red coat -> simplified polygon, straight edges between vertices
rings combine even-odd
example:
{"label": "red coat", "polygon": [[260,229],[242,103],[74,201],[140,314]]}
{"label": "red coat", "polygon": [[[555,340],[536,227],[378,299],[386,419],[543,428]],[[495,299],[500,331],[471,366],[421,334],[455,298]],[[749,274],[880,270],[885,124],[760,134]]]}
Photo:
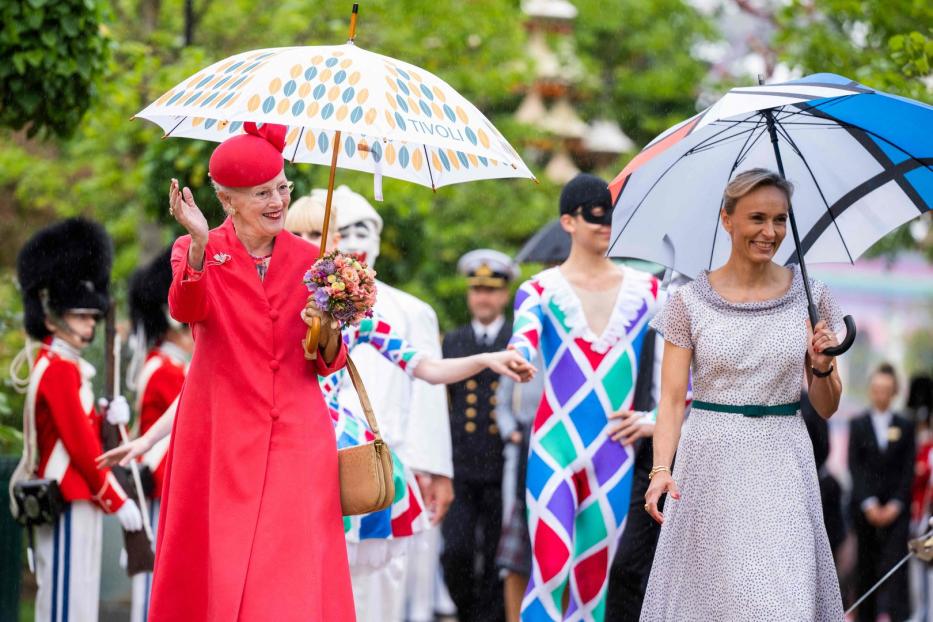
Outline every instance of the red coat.
{"label": "red coat", "polygon": [[[180,393],[185,377],[185,362],[169,355],[157,347],[150,350],[140,376],[138,388],[139,402],[137,406],[139,414],[139,435],[145,434],[166,412]],[[153,475],[154,487],[152,498],[157,499],[161,498],[169,439],[165,438],[158,442],[140,461],[148,466]]]}
{"label": "red coat", "polygon": [[163,493],[150,614],[150,622],[259,621],[343,622],[355,619],[340,504],[335,436],[317,379],[344,366],[347,351],[343,345],[333,364],[305,361],[301,345],[306,327],[300,318],[308,293],[301,278],[317,257],[317,248],[286,231],[278,235],[265,280],[260,282],[254,263],[236,236],[231,219],[210,232],[203,273],[193,275],[186,265],[190,236],[177,239],[172,254],[173,280],[168,297],[171,316],[192,326],[195,350],[182,391],[173,430]]}
{"label": "red coat", "polygon": [[50,338],[37,357],[33,370],[25,409],[35,413],[35,435],[39,458],[37,472],[40,477],[57,480],[65,501],[93,500],[107,513],[117,512],[127,497],[109,469],[97,469],[95,458],[102,453],[101,432],[102,419],[95,409],[93,393],[90,384],[93,368],[86,362],[67,358],[49,349]]}

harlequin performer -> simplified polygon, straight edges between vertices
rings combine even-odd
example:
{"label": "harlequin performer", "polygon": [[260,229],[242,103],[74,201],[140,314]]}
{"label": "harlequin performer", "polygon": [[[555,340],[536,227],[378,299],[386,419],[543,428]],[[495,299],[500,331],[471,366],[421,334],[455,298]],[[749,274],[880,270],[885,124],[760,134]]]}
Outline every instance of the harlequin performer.
{"label": "harlequin performer", "polygon": [[111,242],[101,225],[82,219],[70,219],[41,230],[22,247],[17,259],[17,276],[23,298],[25,328],[29,337],[42,343],[31,370],[24,408],[24,455],[12,482],[43,477],[57,481],[66,505],[54,523],[35,527],[36,578],[38,586],[35,611],[36,621],[97,620],[100,582],[103,513],[115,513],[124,529],[134,532],[142,528],[142,518],[135,502],[128,498],[109,469],[98,470],[93,460],[101,451],[101,417],[95,409],[91,383],[95,368],[80,357],[83,350],[93,341],[96,322],[109,306],[108,285],[112,260]]}
{"label": "harlequin performer", "polygon": [[533,426],[526,479],[526,493],[533,558],[532,572],[520,615],[524,621],[604,620],[608,570],[627,516],[632,488],[633,447],[611,438],[610,416],[619,411],[631,410],[641,344],[657,305],[659,283],[653,276],[627,267],[618,267],[605,257],[609,242],[612,201],[605,181],[582,173],[565,185],[560,198],[560,223],[572,238],[571,254],[562,265],[545,270],[523,284],[516,295],[513,334],[510,346],[532,361],[540,350],[546,368],[545,389]]}
{"label": "harlequin performer", "polygon": [[[148,264],[135,272],[130,282],[129,293],[130,314],[140,353],[148,347],[143,364],[137,375],[127,373],[136,390],[137,436],[145,435],[161,417],[174,415],[175,401],[181,390],[193,346],[189,328],[168,316],[168,293],[172,280],[170,259],[171,249],[167,249]],[[156,534],[169,442],[168,436],[153,445],[141,460],[151,474],[153,486],[148,508],[150,524]],[[137,573],[132,579],[131,622],[143,622],[146,618],[150,594],[152,577],[151,573]]]}
{"label": "harlequin performer", "polygon": [[[354,356],[372,402],[378,404],[379,425],[386,442],[417,475],[425,505],[435,526],[442,520],[453,498],[452,478],[453,474],[446,392],[442,386],[433,386],[415,379],[386,361],[375,350],[365,349]],[[414,622],[434,619],[435,578],[437,574],[439,531],[436,527],[412,536],[406,559],[398,556],[383,569],[370,573],[366,586],[358,582],[353,585],[356,596],[372,604],[367,610],[399,597],[408,601],[406,617]],[[374,310],[424,356],[441,359],[439,328],[436,313],[426,303],[381,281],[377,281],[377,300]],[[368,264],[377,270],[383,220],[365,198],[342,185],[334,193],[342,250],[363,253]],[[359,403],[352,389],[340,393],[341,406],[361,415]]]}
{"label": "harlequin performer", "polygon": [[[504,618],[502,587],[495,562],[502,521],[503,442],[500,438],[496,418],[496,393],[500,376],[492,370],[486,370],[466,380],[448,385],[455,476],[454,481],[455,499],[442,527],[444,549],[441,559],[445,579],[461,622],[494,622]],[[468,286],[467,302],[472,322],[445,334],[442,349],[445,357],[472,355],[503,350],[509,342],[511,331],[503,312],[510,299],[509,284],[519,273],[517,266],[506,254],[490,249],[478,249],[465,254],[458,263],[458,269],[466,278]],[[475,571],[479,558],[483,560],[481,573]]]}
{"label": "harlequin performer", "polygon": [[[211,230],[189,191],[171,181],[169,210],[189,234],[177,239],[172,252],[173,279],[168,298],[171,317],[191,325],[196,348],[178,403],[166,470],[149,619],[153,622],[187,620],[227,622],[236,620],[317,621],[354,620],[354,611],[342,525],[335,436],[317,378],[343,368],[347,354],[335,321],[315,308],[301,279],[317,258],[317,247],[283,230],[291,189],[283,168],[284,126],[245,124],[243,133],[220,144],[211,156],[209,170],[216,194],[228,217],[220,227]],[[322,319],[321,343],[315,357],[307,361],[300,345],[313,317]]]}

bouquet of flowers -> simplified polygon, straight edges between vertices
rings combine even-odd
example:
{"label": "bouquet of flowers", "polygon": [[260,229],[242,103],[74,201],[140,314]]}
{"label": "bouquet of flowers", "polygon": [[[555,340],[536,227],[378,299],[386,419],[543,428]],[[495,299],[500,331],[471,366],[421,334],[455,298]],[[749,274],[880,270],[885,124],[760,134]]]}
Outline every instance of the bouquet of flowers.
{"label": "bouquet of flowers", "polygon": [[372,317],[376,296],[375,271],[370,268],[355,254],[349,254],[336,250],[328,253],[316,261],[306,273],[303,280],[319,309],[328,313],[341,324],[342,328],[357,324],[365,318]]}

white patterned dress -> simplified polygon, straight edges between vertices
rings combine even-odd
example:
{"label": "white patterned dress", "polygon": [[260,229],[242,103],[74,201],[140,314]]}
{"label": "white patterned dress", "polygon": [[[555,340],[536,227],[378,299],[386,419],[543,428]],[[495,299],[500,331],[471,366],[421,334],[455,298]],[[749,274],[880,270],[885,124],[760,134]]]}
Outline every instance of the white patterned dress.
{"label": "white patterned dress", "polygon": [[[682,493],[680,501],[668,497],[663,511],[665,516],[641,615],[642,622],[671,621],[842,622],[843,612],[836,571],[824,525],[812,445],[799,410],[791,416],[753,416],[702,409],[696,403],[773,406],[798,402],[802,390],[807,338],[807,304],[800,270],[795,267],[791,288],[777,299],[745,303],[729,303],[712,288],[705,271],[692,283],[677,290],[652,324],[670,343],[693,350],[693,408],[682,429],[673,475]],[[822,318],[837,333],[841,326],[840,311],[824,284],[811,280],[811,288]]]}

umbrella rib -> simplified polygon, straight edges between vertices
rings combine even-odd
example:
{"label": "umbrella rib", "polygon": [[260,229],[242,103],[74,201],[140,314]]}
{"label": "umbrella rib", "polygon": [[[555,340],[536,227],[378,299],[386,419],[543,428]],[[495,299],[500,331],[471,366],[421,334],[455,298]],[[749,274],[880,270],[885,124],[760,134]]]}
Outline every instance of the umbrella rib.
{"label": "umbrella rib", "polygon": [[846,242],[845,238],[842,234],[838,224],[819,183],[810,166],[799,147],[779,121],[775,120],[776,126],[779,133],[787,142],[798,156],[808,172],[820,195],[822,201],[843,246],[847,254],[850,263],[854,265],[854,260]]}
{"label": "umbrella rib", "polygon": [[432,190],[436,190],[435,183],[433,177],[433,173],[431,167],[430,160],[427,149],[426,145],[422,144],[425,156],[425,160],[428,170],[431,182]]}
{"label": "umbrella rib", "polygon": [[297,152],[300,146],[301,140],[306,127],[302,126],[299,134],[296,141],[294,151],[291,160],[292,163],[295,163],[295,159],[297,156]]}
{"label": "umbrella rib", "polygon": [[[709,140],[699,144],[689,150],[688,153],[702,153],[702,152],[713,148],[723,143],[733,139],[741,137],[744,134],[752,134],[755,128],[745,128],[740,131],[729,135],[720,137],[716,140]],[[735,122],[732,126],[726,129],[731,129],[739,123],[745,123],[744,122]]]}
{"label": "umbrella rib", "polygon": [[165,134],[164,138],[170,137],[173,132],[187,119],[187,115],[182,117],[180,121],[168,132]]}
{"label": "umbrella rib", "polygon": [[[671,169],[679,163],[684,158],[692,153],[700,146],[730,129],[731,127],[722,129],[718,134],[711,136],[689,150],[678,156],[662,174],[657,177],[640,201],[633,210],[632,213],[621,228],[619,232],[611,242],[609,248],[614,247],[618,240],[624,232],[628,225],[646,201],[650,194]],[[621,199],[622,195],[621,192],[617,201]]]}
{"label": "umbrella rib", "polygon": [[[763,130],[752,140],[756,130],[762,125],[762,116],[756,113],[757,120],[755,128],[752,128],[747,137],[745,143],[739,151],[727,178],[731,179],[733,174],[741,162],[752,148],[764,134]],[[721,198],[720,203],[720,209],[715,213],[713,242],[712,242],[708,266],[708,270],[712,270],[712,262],[715,255],[715,249],[718,237],[720,212],[725,198]]]}

